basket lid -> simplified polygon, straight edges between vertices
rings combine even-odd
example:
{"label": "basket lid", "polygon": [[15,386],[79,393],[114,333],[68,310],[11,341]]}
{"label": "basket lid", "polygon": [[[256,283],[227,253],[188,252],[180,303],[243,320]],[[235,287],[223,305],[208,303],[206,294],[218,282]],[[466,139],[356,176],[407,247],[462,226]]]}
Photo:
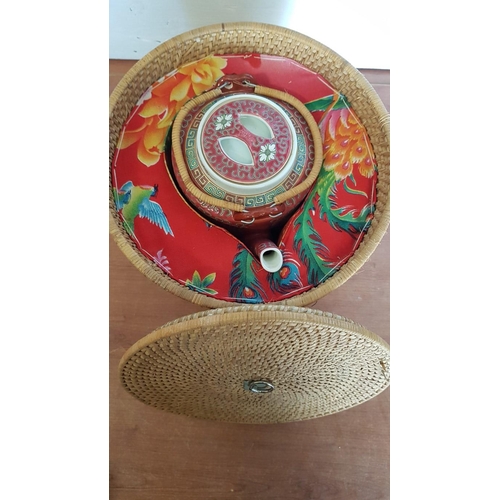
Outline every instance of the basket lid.
{"label": "basket lid", "polygon": [[144,403],[169,412],[200,418],[241,423],[273,423],[306,420],[342,411],[367,401],[382,392],[389,384],[390,355],[388,343],[351,320],[333,314],[299,307],[264,305],[260,306],[241,306],[211,310],[187,316],[164,325],[138,341],[122,357],[119,368],[121,383],[127,391]]}

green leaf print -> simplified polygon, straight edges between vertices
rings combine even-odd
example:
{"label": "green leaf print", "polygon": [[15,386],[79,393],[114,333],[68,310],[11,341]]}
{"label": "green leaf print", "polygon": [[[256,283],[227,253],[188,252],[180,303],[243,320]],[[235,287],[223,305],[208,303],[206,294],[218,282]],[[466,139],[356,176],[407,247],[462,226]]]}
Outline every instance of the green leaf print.
{"label": "green leaf print", "polygon": [[327,111],[346,108],[350,108],[350,105],[346,98],[341,94],[332,94],[309,102],[305,104],[306,108],[311,112],[320,111]]}
{"label": "green leaf print", "polygon": [[195,270],[191,279],[187,279],[185,283],[187,287],[191,290],[201,293],[212,295],[216,295],[218,292],[213,289],[207,287],[214,282],[216,277],[216,273],[212,273],[208,275],[202,280],[199,271]]}

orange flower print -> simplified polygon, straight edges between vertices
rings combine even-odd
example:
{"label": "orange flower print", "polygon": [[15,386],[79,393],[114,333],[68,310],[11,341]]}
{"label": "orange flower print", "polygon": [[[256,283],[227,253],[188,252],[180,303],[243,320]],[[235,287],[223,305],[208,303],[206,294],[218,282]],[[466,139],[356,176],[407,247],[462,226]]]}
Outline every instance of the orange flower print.
{"label": "orange flower print", "polygon": [[175,115],[186,101],[212,87],[223,74],[221,70],[227,65],[227,61],[220,57],[211,56],[180,68],[176,74],[158,81],[144,93],[138,104],[137,116],[143,119],[141,123],[132,129],[126,129],[118,148],[123,149],[135,145],[137,149],[137,158],[148,167],[157,164],[164,149],[164,143],[168,128],[171,124]]}
{"label": "orange flower print", "polygon": [[370,157],[366,157],[363,161],[359,163],[358,167],[361,174],[365,177],[369,178],[373,176],[375,170],[373,161]]}
{"label": "orange flower print", "polygon": [[324,168],[327,170],[334,170],[337,181],[344,180],[352,174],[354,168],[358,169],[361,175],[368,178],[372,177],[375,171],[372,148],[368,141],[365,129],[356,119],[348,109],[332,112],[327,124],[324,128]]}
{"label": "orange flower print", "polygon": [[327,170],[335,170],[336,180],[342,180],[346,178],[352,174],[353,167],[352,162],[347,159],[346,152],[338,151],[334,144],[331,145],[325,145],[325,149],[328,148],[324,157],[324,168]]}

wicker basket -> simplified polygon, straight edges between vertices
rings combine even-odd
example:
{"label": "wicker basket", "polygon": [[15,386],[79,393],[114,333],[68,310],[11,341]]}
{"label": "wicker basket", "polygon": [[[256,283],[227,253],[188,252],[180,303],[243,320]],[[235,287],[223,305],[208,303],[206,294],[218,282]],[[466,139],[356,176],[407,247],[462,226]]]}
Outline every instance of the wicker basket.
{"label": "wicker basket", "polygon": [[[349,100],[353,110],[364,126],[370,138],[378,165],[377,204],[370,228],[352,257],[331,277],[312,289],[280,302],[287,305],[300,306],[311,304],[342,284],[356,273],[371,255],[384,235],[389,223],[389,115],[377,94],[362,74],[332,50],[310,38],[288,29],[260,23],[230,23],[214,25],[194,30],[174,38],[160,45],[135,64],[116,87],[110,98],[109,129],[109,154],[110,168],[121,129],[130,112],[144,91],[159,78],[181,66],[212,54],[232,54],[250,52],[287,57],[300,63],[323,77]],[[234,304],[195,292],[183,286],[168,276],[151,261],[141,254],[123,228],[115,207],[110,180],[110,231],[118,245],[132,263],[149,278],[163,288],[185,299],[206,307],[228,307]]]}

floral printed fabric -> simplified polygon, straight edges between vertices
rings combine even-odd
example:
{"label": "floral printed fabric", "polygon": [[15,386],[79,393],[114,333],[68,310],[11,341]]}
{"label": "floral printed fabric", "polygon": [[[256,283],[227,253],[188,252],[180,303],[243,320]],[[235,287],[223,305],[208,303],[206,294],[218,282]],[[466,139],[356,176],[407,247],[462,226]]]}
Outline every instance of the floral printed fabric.
{"label": "floral printed fabric", "polygon": [[[112,181],[117,210],[138,250],[155,264],[157,268],[190,290],[225,301],[249,303],[276,302],[304,292],[320,284],[338,271],[358,247],[371,223],[376,201],[377,168],[374,154],[366,130],[353,112],[347,100],[326,81],[306,68],[285,58],[255,54],[239,55],[212,55],[187,65],[160,79],[145,91],[125,122],[112,164]],[[323,142],[323,167],[315,184],[301,207],[284,226],[278,237],[278,244],[284,259],[283,267],[277,273],[267,273],[243,244],[227,231],[207,222],[190,207],[177,190],[168,169],[165,154],[165,139],[176,113],[187,100],[209,89],[225,74],[239,74],[250,73],[257,83],[290,93],[306,104],[320,126]],[[269,161],[275,157],[275,145],[271,142],[260,147],[259,161]],[[227,114],[217,118],[216,127],[221,130],[230,126],[233,117]]]}
{"label": "floral printed fabric", "polygon": [[216,81],[223,75],[222,69],[226,66],[227,62],[223,57],[208,57],[179,69],[178,73],[170,77],[161,79],[144,94],[138,104],[140,108],[137,114],[144,119],[137,129],[126,129],[118,149],[125,149],[132,146],[137,147],[137,157],[141,163],[148,167],[155,165],[159,161],[164,149],[165,136],[168,128],[171,124],[175,115],[185,102],[213,86]]}

